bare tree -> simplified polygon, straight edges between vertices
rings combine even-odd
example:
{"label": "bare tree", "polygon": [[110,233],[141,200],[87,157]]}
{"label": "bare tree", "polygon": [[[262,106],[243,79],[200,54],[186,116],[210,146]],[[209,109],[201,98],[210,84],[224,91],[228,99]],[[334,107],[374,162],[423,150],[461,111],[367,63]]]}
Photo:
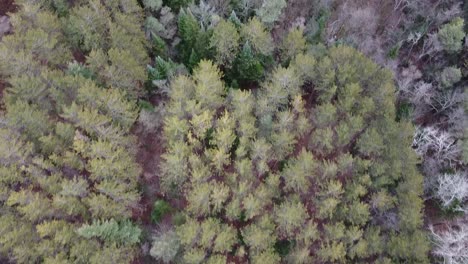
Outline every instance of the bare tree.
{"label": "bare tree", "polygon": [[460,103],[463,99],[463,95],[460,90],[456,90],[454,91],[440,91],[435,94],[432,98],[430,105],[432,109],[436,111],[436,113],[440,113],[445,111],[451,109]]}
{"label": "bare tree", "polygon": [[445,131],[442,131],[433,126],[429,127],[419,128],[418,129],[415,134],[413,141],[413,147],[415,147],[418,154],[422,156],[432,155],[435,159],[441,162],[448,162],[450,166],[454,163],[458,162],[460,158],[461,150],[457,144],[457,140],[449,133]]}
{"label": "bare tree", "polygon": [[432,234],[433,242],[435,246],[432,252],[434,255],[444,259],[443,263],[450,264],[464,264],[468,263],[468,227],[467,223],[463,222],[459,222],[454,224],[446,226],[443,230],[438,232],[434,230],[434,226],[430,225],[429,228]]}
{"label": "bare tree", "polygon": [[[468,199],[468,178],[462,173],[459,172],[454,174],[447,174],[439,175],[437,180],[436,193],[437,198],[441,201],[443,207],[448,207],[452,205],[456,201],[463,203]],[[455,209],[457,210],[464,211],[464,209],[460,207]]]}

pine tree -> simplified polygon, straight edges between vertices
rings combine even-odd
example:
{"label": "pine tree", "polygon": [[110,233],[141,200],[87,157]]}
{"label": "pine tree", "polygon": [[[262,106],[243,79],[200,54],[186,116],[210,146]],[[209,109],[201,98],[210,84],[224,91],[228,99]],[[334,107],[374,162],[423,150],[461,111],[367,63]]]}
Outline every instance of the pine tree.
{"label": "pine tree", "polygon": [[258,81],[263,77],[264,73],[264,69],[262,65],[258,59],[254,55],[250,46],[249,42],[246,42],[243,47],[241,51],[235,61],[236,75],[235,75],[239,81]]}
{"label": "pine tree", "polygon": [[89,238],[96,237],[110,243],[114,242],[120,244],[134,244],[139,242],[141,233],[142,232],[139,228],[128,221],[120,223],[117,222],[113,219],[107,221],[95,221],[90,225],[86,224],[78,228],[77,232],[79,235],[89,239]]}

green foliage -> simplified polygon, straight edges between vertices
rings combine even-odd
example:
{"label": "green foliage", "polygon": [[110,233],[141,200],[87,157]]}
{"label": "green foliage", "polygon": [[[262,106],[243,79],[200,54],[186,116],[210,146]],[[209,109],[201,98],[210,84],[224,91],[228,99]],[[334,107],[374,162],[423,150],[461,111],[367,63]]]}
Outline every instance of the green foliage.
{"label": "green foliage", "polygon": [[463,29],[464,24],[464,20],[458,16],[457,18],[453,19],[450,23],[443,25],[440,29],[438,33],[438,38],[441,43],[446,51],[453,53],[460,51],[462,47],[463,42],[462,41],[465,36]]}
{"label": "green foliage", "polygon": [[201,28],[198,22],[194,16],[189,9],[182,9],[179,14],[178,23],[178,27],[179,33],[181,40],[178,45],[178,49],[180,53],[180,57],[182,62],[190,69],[194,68],[198,63],[201,60],[209,57],[211,53],[210,44],[210,40],[212,32],[211,30],[206,30]]}
{"label": "green foliage", "polygon": [[160,221],[164,215],[165,215],[170,212],[171,212],[172,208],[166,201],[162,200],[156,200],[154,204],[151,213],[151,221],[154,223],[156,223]]}
{"label": "green foliage", "polygon": [[[0,73],[9,85],[4,94],[4,111],[0,118],[0,259],[18,263],[132,263],[138,255],[143,230],[129,218],[139,221],[138,207],[141,197],[138,188],[142,169],[136,159],[139,143],[132,134],[141,135],[134,123],[138,115],[157,110],[145,100],[157,98],[142,89],[151,83],[159,88],[158,99],[165,100],[156,109],[164,108],[164,127],[161,142],[165,142],[158,172],[161,193],[167,200],[186,207],[169,218],[175,228],[160,226],[152,238],[149,255],[165,263],[225,263],[229,261],[247,263],[361,263],[371,261],[407,263],[426,263],[429,246],[422,229],[423,181],[416,168],[417,158],[409,147],[412,142],[412,129],[400,113],[395,123],[394,95],[395,89],[392,75],[352,48],[338,45],[310,47],[299,20],[295,21],[288,34],[276,48],[272,36],[284,29],[283,25],[274,26],[287,4],[285,0],[196,2],[183,0],[91,1],[71,4],[60,0],[24,4],[11,18],[15,31],[0,42]],[[441,27],[437,36],[448,52],[460,51],[459,19]],[[441,87],[450,87],[461,80],[461,71],[454,67],[445,68],[437,80]],[[159,222],[173,210],[167,201],[157,199],[151,211],[151,222]],[[318,29],[311,38],[322,39],[329,14],[324,10],[317,20]],[[233,9],[239,12],[239,18],[233,11],[229,19],[218,17],[215,12],[227,14]],[[152,67],[146,49],[152,49],[156,56]],[[171,8],[179,13],[177,38],[174,17]],[[225,82],[240,89],[227,89]],[[259,17],[250,17],[254,8]],[[184,64],[192,74],[185,73]]]}
{"label": "green foliage", "polygon": [[293,242],[286,240],[276,241],[274,248],[275,246],[275,251],[282,257],[284,257],[288,255],[293,247],[294,247],[294,242]]}
{"label": "green foliage", "polygon": [[163,4],[170,7],[172,9],[176,11],[184,7],[187,7],[191,2],[192,4],[193,0],[162,0]]}
{"label": "green foliage", "polygon": [[179,66],[171,60],[165,60],[159,56],[155,57],[155,62],[154,67],[153,67],[149,65],[147,67],[149,78],[149,80],[153,81],[156,80],[163,80],[167,79],[173,75]]}
{"label": "green foliage", "polygon": [[283,41],[282,47],[281,47],[283,59],[287,61],[293,59],[296,55],[301,54],[306,51],[307,46],[306,41],[306,40],[303,35],[303,30],[299,28],[292,28],[289,32],[285,39]]}
{"label": "green foliage", "polygon": [[[135,1],[125,1],[119,5],[111,1],[104,2],[94,1],[72,5],[65,1],[56,0],[18,3],[20,7],[11,18],[15,28],[14,34],[4,37],[0,45],[1,77],[12,86],[5,91],[2,104],[5,108],[1,115],[0,146],[0,194],[2,216],[1,225],[1,259],[21,263],[128,263],[136,256],[135,246],[139,241],[141,230],[128,220],[132,213],[132,209],[140,199],[136,182],[141,170],[134,160],[134,139],[128,135],[137,115],[136,101],[128,99],[140,95],[141,81],[146,78],[144,68],[147,58],[143,41],[144,35],[139,26],[139,9]],[[82,223],[102,218],[89,226]],[[14,222],[17,226],[5,225],[4,220]],[[72,60],[72,52],[80,63]],[[98,238],[108,243],[100,243],[94,238]],[[84,236],[76,235],[78,229]]]}
{"label": "green foliage", "polygon": [[399,102],[398,109],[397,107],[396,120],[399,121],[404,120],[408,120],[410,117],[412,109],[411,104],[407,102]]}
{"label": "green foliage", "polygon": [[[329,50],[318,60],[300,48],[290,56],[289,67],[276,67],[254,93],[247,90],[232,90],[226,94],[221,78],[221,71],[209,61],[201,61],[191,77],[179,76],[172,81],[169,106],[171,113],[166,122],[167,139],[170,143],[162,168],[164,181],[169,181],[172,188],[183,191],[188,202],[186,209],[186,222],[177,228],[184,250],[183,257],[186,262],[217,261],[221,259],[218,254],[245,244],[249,250],[239,248],[235,255],[254,263],[267,260],[273,263],[285,260],[301,263],[313,261],[313,254],[325,262],[342,263],[386,256],[383,244],[389,235],[387,219],[375,223],[377,217],[394,210],[398,215],[400,232],[406,235],[421,231],[421,177],[415,169],[416,158],[409,147],[411,139],[411,128],[404,123],[396,123],[392,96],[394,89],[391,75],[351,48],[338,46]],[[316,90],[318,100],[307,105],[303,89],[305,83],[312,85]],[[275,241],[287,241],[295,241],[288,253],[277,254],[274,250]],[[420,255],[407,254],[398,258],[410,261],[421,261]],[[235,241],[234,229],[241,237],[241,241]],[[422,246],[417,251],[427,252],[427,248]],[[255,55],[257,51],[251,48],[249,53]],[[408,186],[420,186],[410,191]],[[165,192],[172,196],[174,189]],[[217,233],[224,242],[218,241]],[[317,222],[323,223],[319,229]],[[239,66],[235,60],[234,68]]]}
{"label": "green foliage", "polygon": [[98,238],[110,243],[114,242],[120,244],[124,244],[131,245],[139,242],[142,230],[129,221],[126,221],[119,223],[113,219],[110,220],[102,221],[97,220],[90,224],[86,224],[77,229],[77,234],[83,237],[88,238]]}
{"label": "green foliage", "polygon": [[264,69],[259,59],[254,55],[250,46],[249,42],[244,44],[244,45],[241,51],[235,61],[235,72],[234,76],[240,81],[258,81],[263,77],[264,73]]}
{"label": "green foliage", "polygon": [[164,40],[160,37],[156,35],[152,34],[151,36],[151,40],[152,50],[153,54],[155,54],[159,56],[165,56],[167,52],[167,46]]}
{"label": "green foliage", "polygon": [[21,131],[27,136],[29,140],[33,141],[37,140],[40,136],[44,135],[50,128],[50,124],[47,115],[44,111],[39,110],[35,105],[31,105],[25,102],[21,101],[17,101],[14,105],[9,106],[9,110],[6,117],[9,118],[10,126],[15,128]]}
{"label": "green foliage", "polygon": [[387,56],[391,59],[396,59],[398,56],[400,51],[401,45],[399,42],[398,44],[397,44],[390,48],[390,50],[388,52]]}
{"label": "green foliage", "polygon": [[248,41],[254,50],[259,53],[265,55],[269,55],[274,51],[274,46],[272,38],[270,34],[262,22],[256,17],[252,17],[246,24],[242,25],[240,33],[242,38],[246,41]]}
{"label": "green foliage", "polygon": [[213,31],[213,35],[211,36],[210,45],[212,47],[216,50],[216,54],[215,59],[218,64],[223,64],[229,67],[233,61],[237,53],[240,37],[237,29],[234,24],[229,21],[223,20],[216,25]]}

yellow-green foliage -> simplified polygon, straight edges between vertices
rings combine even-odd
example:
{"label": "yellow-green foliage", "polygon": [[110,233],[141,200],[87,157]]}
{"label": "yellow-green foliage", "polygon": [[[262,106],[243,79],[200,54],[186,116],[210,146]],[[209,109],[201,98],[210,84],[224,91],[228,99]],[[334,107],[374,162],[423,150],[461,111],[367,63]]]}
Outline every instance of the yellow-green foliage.
{"label": "yellow-green foliage", "polygon": [[[364,261],[370,257],[389,257],[395,261],[427,262],[428,245],[421,232],[421,178],[415,167],[417,159],[410,148],[411,127],[394,121],[393,81],[390,74],[376,65],[352,48],[339,46],[329,49],[326,55],[318,59],[304,52],[304,46],[289,54],[291,61],[288,66],[277,66],[255,92],[247,90],[225,90],[219,69],[208,61],[202,61],[194,71],[194,77],[181,76],[174,79],[168,107],[171,113],[166,120],[166,134],[169,144],[162,164],[163,186],[168,196],[182,190],[187,200],[186,214],[189,220],[178,229],[184,249],[184,259],[189,262],[205,260],[218,261],[221,244],[237,252],[236,257],[254,263],[274,263],[285,260],[307,263],[313,259],[326,262],[341,263]],[[383,245],[391,235],[395,241],[402,238],[414,251],[385,251]],[[317,102],[307,105],[304,87],[311,82],[316,90]],[[396,214],[400,222],[389,231],[388,226],[394,224],[386,220],[376,223],[375,209],[380,216]],[[287,240],[295,242],[291,249],[280,256],[276,243]],[[240,234],[237,238],[217,231],[221,225]],[[418,246],[410,246],[409,240],[418,236]],[[393,228],[399,229],[401,234],[394,236]],[[410,186],[419,186],[409,192]]]}
{"label": "yellow-green foliage", "polygon": [[[0,259],[7,258],[16,263],[130,263],[135,256],[137,239],[128,220],[141,197],[136,182],[142,170],[135,160],[135,139],[128,134],[138,114],[134,98],[140,94],[143,81],[146,77],[145,66],[147,59],[142,31],[134,25],[140,21],[136,1],[92,1],[85,3],[79,2],[59,19],[56,13],[49,11],[49,1],[33,4],[28,1],[21,1],[18,12],[12,15],[12,23],[15,28],[14,34],[5,36],[0,44],[0,74],[10,85],[4,94],[5,113],[1,113],[0,148],[0,195],[2,215],[0,219]],[[104,221],[113,218],[123,224],[115,235],[112,225],[97,235],[77,236],[76,229],[93,218]],[[84,53],[90,51],[87,64],[72,62],[72,48],[81,48]],[[72,35],[78,39],[69,38],[70,26],[75,30]]]}

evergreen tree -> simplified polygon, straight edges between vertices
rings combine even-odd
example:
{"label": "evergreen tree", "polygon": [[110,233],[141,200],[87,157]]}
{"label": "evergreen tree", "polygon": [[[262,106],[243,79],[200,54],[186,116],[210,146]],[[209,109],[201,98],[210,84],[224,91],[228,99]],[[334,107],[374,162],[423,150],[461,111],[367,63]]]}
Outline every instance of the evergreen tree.
{"label": "evergreen tree", "polygon": [[250,46],[249,42],[246,42],[243,47],[235,61],[235,69],[236,67],[235,74],[236,78],[240,81],[258,81],[263,77],[264,73],[264,69],[260,61],[254,54]]}

